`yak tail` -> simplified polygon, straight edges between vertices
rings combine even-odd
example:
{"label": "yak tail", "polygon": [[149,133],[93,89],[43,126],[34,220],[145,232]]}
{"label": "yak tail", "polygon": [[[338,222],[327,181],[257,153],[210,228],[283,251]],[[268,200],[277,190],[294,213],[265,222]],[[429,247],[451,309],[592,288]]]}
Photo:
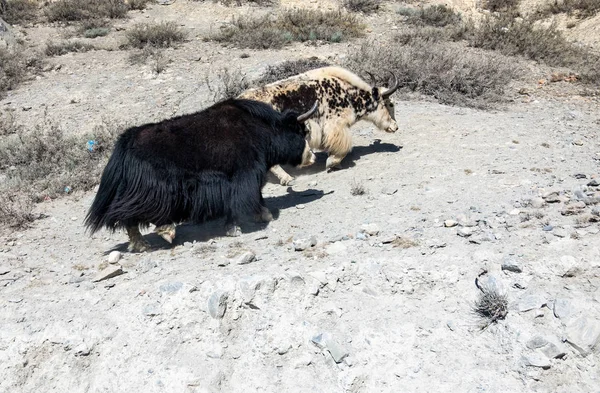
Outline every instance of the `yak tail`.
{"label": "yak tail", "polygon": [[124,138],[120,138],[115,145],[114,150],[102,174],[98,191],[92,204],[85,218],[84,224],[87,230],[92,234],[104,227],[114,230],[116,222],[111,222],[107,213],[117,193],[118,188],[122,183],[123,177],[124,163],[126,156],[125,142]]}

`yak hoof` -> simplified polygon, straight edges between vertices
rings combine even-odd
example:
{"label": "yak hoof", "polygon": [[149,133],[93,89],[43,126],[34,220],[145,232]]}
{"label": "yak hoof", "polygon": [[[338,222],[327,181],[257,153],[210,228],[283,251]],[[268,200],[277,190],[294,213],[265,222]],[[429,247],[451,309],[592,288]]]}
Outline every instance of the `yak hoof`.
{"label": "yak hoof", "polygon": [[157,234],[158,234],[166,241],[171,244],[172,244],[173,241],[176,235],[176,230],[174,225],[165,225],[157,228],[156,229]]}
{"label": "yak hoof", "polygon": [[280,185],[285,186],[292,186],[296,184],[296,180],[293,177],[289,176],[286,178],[280,179]]}
{"label": "yak hoof", "polygon": [[273,220],[273,216],[269,209],[265,207],[261,207],[261,213],[256,215],[255,217],[255,221],[258,222],[265,222],[263,223],[269,222]]}
{"label": "yak hoof", "polygon": [[143,240],[139,240],[132,242],[130,242],[128,246],[128,251],[131,252],[135,252],[140,253],[145,252],[150,250],[151,248],[150,244],[146,241],[142,239]]}
{"label": "yak hoof", "polygon": [[226,235],[230,237],[237,237],[241,236],[242,232],[240,227],[236,225],[235,225],[231,227],[226,231]]}
{"label": "yak hoof", "polygon": [[326,171],[328,173],[329,173],[340,170],[342,169],[341,165],[338,164],[327,168]]}

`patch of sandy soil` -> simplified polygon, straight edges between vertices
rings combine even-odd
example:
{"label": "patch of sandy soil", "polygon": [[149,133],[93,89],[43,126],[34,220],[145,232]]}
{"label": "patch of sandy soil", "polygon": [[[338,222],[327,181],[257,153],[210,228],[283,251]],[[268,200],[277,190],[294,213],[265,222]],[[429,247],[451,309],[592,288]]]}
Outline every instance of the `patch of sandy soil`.
{"label": "patch of sandy soil", "polygon": [[[278,218],[268,225],[244,224],[241,238],[225,238],[222,221],[199,226],[181,225],[172,247],[150,232],[146,237],[157,249],[143,254],[126,253],[126,234],[103,232],[90,238],[81,224],[95,193],[78,193],[36,206],[47,216],[25,231],[7,234],[0,240],[0,392],[58,391],[74,392],[593,392],[600,386],[600,186],[599,108],[593,99],[569,94],[569,82],[538,86],[534,74],[530,95],[494,112],[446,106],[423,100],[395,100],[400,131],[388,135],[363,122],[353,128],[355,147],[338,172],[326,173],[323,154],[314,166],[301,171],[289,169],[299,180],[292,188],[270,182],[264,189],[266,203]],[[200,109],[212,101],[204,79],[215,80],[219,68],[234,65],[253,77],[280,60],[316,55],[336,61],[352,47],[346,43],[318,46],[295,45],[279,51],[258,51],[224,48],[202,38],[233,14],[266,11],[250,7],[228,8],[210,3],[180,1],[133,14],[122,26],[145,20],[177,20],[189,33],[187,43],[165,52],[171,60],[163,74],[155,75],[149,65],[130,65],[127,51],[116,50],[124,32],[118,30],[99,42],[113,49],[51,58],[53,70],[19,87],[0,102],[2,109],[13,108],[20,121],[37,122],[45,113],[71,133],[87,132],[100,122],[138,124]],[[507,318],[485,328],[471,309],[480,293],[475,278],[507,295],[509,306]],[[392,10],[366,18],[374,36],[383,33],[396,22]],[[123,252],[116,266],[124,273],[98,282],[113,250]],[[32,43],[62,34],[54,27],[27,28]],[[250,263],[238,264],[244,251],[256,255]],[[359,183],[367,194],[353,197],[350,189]],[[310,236],[317,245],[296,251]]]}

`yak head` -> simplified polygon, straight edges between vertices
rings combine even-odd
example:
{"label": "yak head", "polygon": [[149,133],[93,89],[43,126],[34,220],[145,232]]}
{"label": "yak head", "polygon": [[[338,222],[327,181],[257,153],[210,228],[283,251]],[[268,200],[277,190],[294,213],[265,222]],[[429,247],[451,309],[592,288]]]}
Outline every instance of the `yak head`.
{"label": "yak head", "polygon": [[301,168],[309,166],[315,163],[316,157],[309,145],[308,140],[309,130],[305,122],[310,119],[318,110],[319,103],[317,100],[310,110],[300,115],[293,111],[287,112],[288,122],[295,124],[288,128],[295,133],[301,135],[304,145],[304,147],[301,160],[295,160],[289,164],[295,165]]}
{"label": "yak head", "polygon": [[[364,117],[365,119],[370,121],[380,129],[384,130],[387,132],[395,132],[399,129],[395,117],[395,112],[394,105],[390,97],[399,88],[399,83],[395,75],[391,72],[394,81],[391,87],[387,88],[373,87],[371,91],[371,95],[373,100],[370,105],[367,106],[367,111]],[[372,74],[369,74],[373,80],[375,79]]]}

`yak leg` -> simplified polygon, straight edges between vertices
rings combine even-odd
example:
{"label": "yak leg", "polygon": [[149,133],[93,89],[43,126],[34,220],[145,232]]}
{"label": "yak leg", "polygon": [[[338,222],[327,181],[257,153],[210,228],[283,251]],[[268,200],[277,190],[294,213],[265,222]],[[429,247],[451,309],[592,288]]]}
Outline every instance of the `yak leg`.
{"label": "yak leg", "polygon": [[337,123],[332,125],[325,130],[325,144],[326,149],[329,153],[326,163],[326,168],[327,172],[331,172],[332,170],[341,168],[341,162],[352,149],[352,136],[349,128],[347,124]]}
{"label": "yak leg", "polygon": [[237,224],[237,220],[235,219],[231,213],[229,213],[226,220],[225,226],[226,232],[226,236],[233,237],[237,237],[241,235],[242,234],[241,229]]}
{"label": "yak leg", "polygon": [[151,247],[149,243],[144,239],[139,230],[139,228],[136,224],[136,226],[130,226],[126,227],[126,229],[129,239],[128,251],[133,252],[143,252],[148,251]]}
{"label": "yak leg", "polygon": [[263,198],[261,193],[260,198],[261,213],[255,214],[255,221],[258,222],[265,222],[263,223],[269,222],[273,220],[273,216],[269,210],[265,205],[264,199]]}
{"label": "yak leg", "polygon": [[165,240],[170,243],[172,243],[176,235],[176,228],[174,224],[167,224],[165,225],[158,226],[155,228],[155,232],[159,235]]}
{"label": "yak leg", "polygon": [[294,185],[295,181],[295,179],[281,168],[282,167],[278,165],[274,165],[270,170],[279,180],[281,185],[285,186],[289,186]]}

